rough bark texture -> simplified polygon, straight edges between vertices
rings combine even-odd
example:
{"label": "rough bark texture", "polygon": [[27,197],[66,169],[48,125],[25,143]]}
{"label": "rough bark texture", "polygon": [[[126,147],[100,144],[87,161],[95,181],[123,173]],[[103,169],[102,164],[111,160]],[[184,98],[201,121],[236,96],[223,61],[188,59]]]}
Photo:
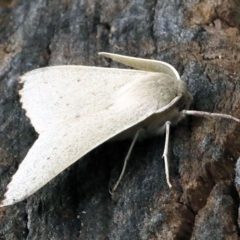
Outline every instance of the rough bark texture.
{"label": "rough bark texture", "polygon": [[[214,112],[230,113],[240,119],[240,56],[240,36],[239,32],[240,14],[239,1],[227,0],[218,1],[206,0],[137,0],[106,1],[102,0],[69,0],[61,1],[34,0],[30,1],[18,0],[7,1],[0,0],[0,181],[0,192],[2,196],[8,183],[37,136],[19,103],[18,88],[18,77],[29,70],[44,66],[64,64],[76,64],[96,66],[116,66],[119,65],[98,57],[96,52],[105,51],[139,57],[164,60],[176,67],[194,97],[192,109]],[[14,240],[29,239],[122,239],[239,239],[239,226],[240,162],[237,168],[237,176],[235,181],[235,165],[240,153],[240,125],[228,120],[218,120],[189,117],[171,131],[170,162],[170,171],[173,187],[170,191],[165,180],[164,165],[161,159],[165,137],[157,137],[137,144],[132,154],[126,173],[116,194],[112,196],[108,193],[109,182],[115,181],[121,169],[124,157],[130,145],[130,141],[106,143],[96,149],[70,167],[35,194],[24,201],[15,205],[0,209],[0,238]]]}

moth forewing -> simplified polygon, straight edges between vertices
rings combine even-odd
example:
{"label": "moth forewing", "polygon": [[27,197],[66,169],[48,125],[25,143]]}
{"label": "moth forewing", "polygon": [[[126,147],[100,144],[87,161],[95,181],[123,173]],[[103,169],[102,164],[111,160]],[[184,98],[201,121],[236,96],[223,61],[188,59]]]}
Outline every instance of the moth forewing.
{"label": "moth forewing", "polygon": [[104,52],[99,52],[101,53],[97,53],[101,56],[110,58],[115,61],[134,68],[146,71],[155,72],[160,72],[168,75],[172,77],[177,80],[180,80],[180,78],[179,74],[175,68],[171,65],[165,62],[161,61],[152,60],[140,58],[125,56],[117,54],[108,53]]}
{"label": "moth forewing", "polygon": [[20,99],[22,106],[26,111],[26,114],[29,118],[36,131],[39,133],[52,129],[57,125],[64,124],[78,118],[93,114],[106,108],[112,103],[113,96],[116,91],[132,82],[149,76],[149,72],[146,72],[137,70],[109,68],[78,66],[69,65],[67,66],[55,66],[37,69],[29,72],[20,77],[20,79],[23,83],[23,87],[20,93]]}

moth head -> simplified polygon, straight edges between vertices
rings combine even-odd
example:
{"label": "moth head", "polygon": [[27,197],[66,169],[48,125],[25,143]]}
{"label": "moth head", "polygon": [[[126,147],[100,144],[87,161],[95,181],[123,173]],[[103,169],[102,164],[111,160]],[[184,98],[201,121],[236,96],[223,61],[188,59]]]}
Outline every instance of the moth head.
{"label": "moth head", "polygon": [[193,96],[188,92],[187,91],[186,100],[186,105],[185,109],[189,110],[187,109],[189,109],[191,104],[193,100]]}
{"label": "moth head", "polygon": [[178,106],[180,111],[184,110],[188,110],[191,104],[193,99],[192,95],[188,92],[187,85],[186,83],[180,80],[178,84],[178,92],[181,96],[182,95],[181,99],[180,99],[178,104],[179,104]]}

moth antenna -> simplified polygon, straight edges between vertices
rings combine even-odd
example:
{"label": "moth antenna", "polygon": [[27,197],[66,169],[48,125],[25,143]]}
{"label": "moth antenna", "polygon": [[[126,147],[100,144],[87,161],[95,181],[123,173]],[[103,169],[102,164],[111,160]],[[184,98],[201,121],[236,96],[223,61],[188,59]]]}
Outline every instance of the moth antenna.
{"label": "moth antenna", "polygon": [[120,175],[117,181],[112,190],[109,189],[109,193],[112,195],[114,191],[116,191],[117,188],[120,182],[121,181],[125,171],[127,164],[128,161],[133,148],[135,144],[140,132],[141,132],[142,129],[140,128],[136,133],[134,137],[130,147],[124,161],[124,164]]}
{"label": "moth antenna", "polygon": [[170,188],[172,188],[172,186],[170,182],[169,173],[168,156],[169,139],[170,133],[170,128],[171,122],[169,121],[168,120],[165,124],[166,131],[166,135],[165,142],[164,150],[162,158],[164,158],[165,170],[166,180],[169,187]]}
{"label": "moth antenna", "polygon": [[240,123],[240,119],[234,117],[230,115],[218,113],[213,113],[201,111],[188,110],[184,110],[183,109],[182,114],[191,115],[199,117],[206,117],[219,118],[223,118],[233,120],[239,123]]}

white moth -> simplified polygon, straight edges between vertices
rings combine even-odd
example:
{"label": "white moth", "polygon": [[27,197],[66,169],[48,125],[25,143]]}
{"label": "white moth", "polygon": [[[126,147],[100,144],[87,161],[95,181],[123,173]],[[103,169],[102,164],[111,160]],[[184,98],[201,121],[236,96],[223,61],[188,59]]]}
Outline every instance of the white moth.
{"label": "white moth", "polygon": [[[167,182],[170,188],[167,157],[169,136],[169,126],[177,124],[186,114],[204,116],[224,117],[240,122],[240,120],[224,114],[215,114],[188,110],[193,97],[187,90],[187,86],[181,79],[175,68],[165,62],[129,57],[107,53],[99,54],[140,70],[77,66],[56,66],[37,69],[29,72],[21,77],[23,87],[20,93],[22,106],[39,136],[14,175],[9,185],[1,206],[11,205],[24,199],[34,193],[69,166],[90,151],[107,140],[134,138],[125,162],[124,169],[131,150],[137,138],[142,138],[166,132],[166,142],[164,152],[165,165]],[[115,190],[123,174],[113,189]]]}

